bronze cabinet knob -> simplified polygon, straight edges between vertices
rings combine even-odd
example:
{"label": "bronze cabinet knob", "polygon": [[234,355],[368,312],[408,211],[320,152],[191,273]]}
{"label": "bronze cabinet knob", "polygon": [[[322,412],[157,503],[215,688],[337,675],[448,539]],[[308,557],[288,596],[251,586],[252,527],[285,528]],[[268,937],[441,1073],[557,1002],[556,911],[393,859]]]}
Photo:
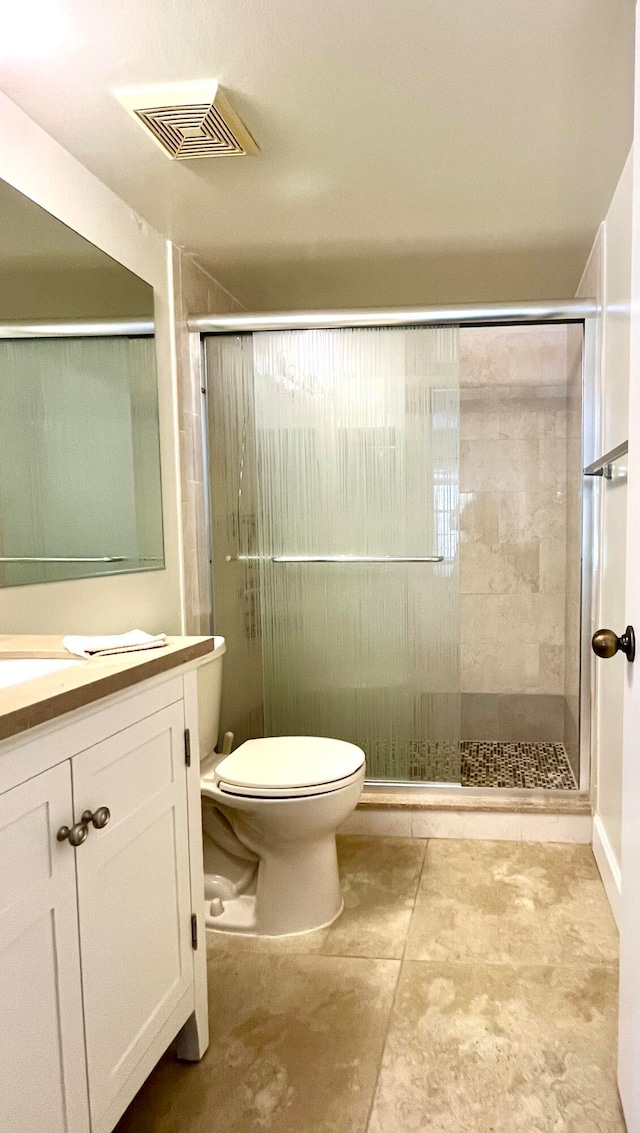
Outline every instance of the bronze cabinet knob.
{"label": "bronze cabinet knob", "polygon": [[78,847],[86,841],[89,831],[89,823],[92,823],[95,829],[102,829],[109,823],[111,815],[109,809],[103,806],[99,808],[94,812],[87,810],[82,813],[80,821],[71,827],[63,826],[57,831],[56,837],[59,842],[68,840],[73,847]]}
{"label": "bronze cabinet knob", "polygon": [[598,630],[592,637],[592,650],[598,657],[606,659],[612,657],[619,651],[625,654],[628,662],[633,662],[635,657],[635,634],[632,626],[627,626],[624,635],[617,636],[614,631],[607,629]]}
{"label": "bronze cabinet knob", "polygon": [[88,826],[90,822],[95,829],[103,829],[109,823],[111,815],[108,807],[103,806],[98,808],[94,813],[89,810],[84,811],[81,816],[81,822]]}
{"label": "bronze cabinet knob", "polygon": [[109,822],[111,817],[109,808],[105,806],[101,806],[95,811],[91,817],[91,821],[95,829],[103,829]]}
{"label": "bronze cabinet knob", "polygon": [[70,828],[66,826],[62,826],[57,833],[57,840],[61,842],[68,839],[71,846],[78,847],[83,844],[87,837],[88,831],[86,824],[81,822],[74,825]]}

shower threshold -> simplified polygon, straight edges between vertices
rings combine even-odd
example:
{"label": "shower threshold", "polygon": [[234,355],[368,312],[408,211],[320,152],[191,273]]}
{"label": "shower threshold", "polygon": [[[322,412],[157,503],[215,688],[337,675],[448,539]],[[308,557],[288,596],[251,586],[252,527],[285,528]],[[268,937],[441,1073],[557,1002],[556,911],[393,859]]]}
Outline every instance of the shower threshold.
{"label": "shower threshold", "polygon": [[543,814],[591,814],[591,802],[588,794],[578,790],[547,790],[543,788],[511,788],[463,787],[458,783],[426,783],[406,781],[395,781],[367,780],[357,810],[371,811],[400,810],[444,812],[448,811],[463,812],[483,811],[492,812],[527,812]]}
{"label": "shower threshold", "polygon": [[457,783],[442,783],[436,786],[416,782],[376,783],[366,782],[358,807],[344,829],[343,833],[402,837],[439,838],[591,843],[593,835],[591,802],[588,795],[578,790],[558,790],[461,786]]}

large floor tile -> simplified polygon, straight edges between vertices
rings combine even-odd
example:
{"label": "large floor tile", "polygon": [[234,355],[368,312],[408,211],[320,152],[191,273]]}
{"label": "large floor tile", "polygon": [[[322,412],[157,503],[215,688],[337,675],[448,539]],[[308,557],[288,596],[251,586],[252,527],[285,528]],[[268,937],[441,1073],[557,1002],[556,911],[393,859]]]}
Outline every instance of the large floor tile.
{"label": "large floor tile", "polygon": [[617,932],[591,850],[583,845],[442,840],[429,842],[418,895],[407,941],[406,956],[419,960],[570,965],[616,962],[618,953]]}
{"label": "large floor tile", "polygon": [[404,961],[368,1133],[625,1133],[615,1084],[616,970],[606,965],[578,968],[439,964]]}
{"label": "large floor tile", "polygon": [[265,1133],[364,1133],[400,966],[398,961],[313,956],[235,955],[217,954],[209,960],[209,984],[211,1043],[203,1062],[189,1066],[165,1058],[157,1067],[117,1127],[119,1133]]}
{"label": "large floor tile", "polygon": [[260,938],[208,932],[208,947],[211,955],[221,951],[234,952],[318,953],[328,955],[355,956],[378,958],[402,958],[424,856],[425,842],[417,839],[345,836],[337,838],[342,890],[345,903],[344,911],[335,923],[327,928],[312,933],[278,939]]}

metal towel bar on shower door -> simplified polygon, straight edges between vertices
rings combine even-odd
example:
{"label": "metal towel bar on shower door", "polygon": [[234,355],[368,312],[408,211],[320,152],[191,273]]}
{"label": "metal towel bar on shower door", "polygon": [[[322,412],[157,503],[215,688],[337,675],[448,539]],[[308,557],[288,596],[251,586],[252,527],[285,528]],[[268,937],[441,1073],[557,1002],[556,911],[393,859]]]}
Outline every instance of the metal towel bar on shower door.
{"label": "metal towel bar on shower door", "polygon": [[278,556],[238,555],[234,556],[228,555],[225,561],[258,561],[263,558],[275,563],[304,564],[309,563],[366,564],[373,563],[378,564],[409,563],[438,563],[444,561],[444,556],[360,556],[338,555],[282,555]]}
{"label": "metal towel bar on shower door", "polygon": [[625,441],[583,469],[583,475],[591,477],[603,477],[606,479],[612,479],[612,464],[619,459],[628,453],[628,441]]}
{"label": "metal towel bar on shower door", "polygon": [[119,556],[81,557],[63,557],[41,556],[0,556],[0,563],[99,563],[111,563],[128,561],[126,556]]}
{"label": "metal towel bar on shower door", "polygon": [[348,564],[355,563],[359,564],[378,563],[435,563],[444,561],[443,556],[361,556],[339,555],[282,555],[272,557],[272,561],[276,563],[329,563]]}

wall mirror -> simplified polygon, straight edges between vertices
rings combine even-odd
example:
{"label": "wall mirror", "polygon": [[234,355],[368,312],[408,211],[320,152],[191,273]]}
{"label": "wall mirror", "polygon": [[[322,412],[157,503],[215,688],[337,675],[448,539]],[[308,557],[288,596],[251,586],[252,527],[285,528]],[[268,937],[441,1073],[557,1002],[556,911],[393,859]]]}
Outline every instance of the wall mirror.
{"label": "wall mirror", "polygon": [[5,182],[0,181],[0,586],[21,585],[98,575],[164,568],[157,386],[153,329],[153,288]]}

